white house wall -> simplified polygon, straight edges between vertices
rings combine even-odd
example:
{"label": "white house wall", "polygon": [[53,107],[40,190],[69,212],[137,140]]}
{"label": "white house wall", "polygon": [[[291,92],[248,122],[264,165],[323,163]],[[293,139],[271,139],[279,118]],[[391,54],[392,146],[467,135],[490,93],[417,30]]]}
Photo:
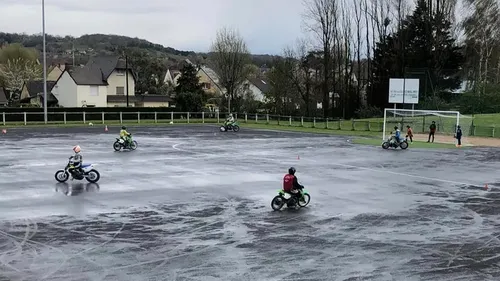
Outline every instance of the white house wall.
{"label": "white house wall", "polygon": [[[78,88],[78,98],[76,107],[81,107],[86,104],[87,106],[91,105],[97,107],[106,107],[107,105],[107,87],[105,86],[97,86],[79,85]],[[91,87],[96,87],[98,88],[96,96],[91,95]]]}
{"label": "white house wall", "polygon": [[77,96],[78,93],[76,84],[69,74],[68,72],[64,72],[52,90],[53,95],[57,98],[59,105],[63,107],[78,107]]}
{"label": "white house wall", "polygon": [[[115,69],[108,78],[107,83],[108,81],[107,91],[109,95],[116,95],[116,87],[124,87],[124,95],[126,95],[126,76],[123,74],[119,74]],[[128,78],[128,88],[129,96],[134,96],[135,94],[135,84],[133,76],[130,71],[127,72]]]}
{"label": "white house wall", "polygon": [[253,93],[255,101],[256,100],[262,102],[264,101],[265,97],[262,91],[254,85],[250,83],[249,86],[249,90]]}

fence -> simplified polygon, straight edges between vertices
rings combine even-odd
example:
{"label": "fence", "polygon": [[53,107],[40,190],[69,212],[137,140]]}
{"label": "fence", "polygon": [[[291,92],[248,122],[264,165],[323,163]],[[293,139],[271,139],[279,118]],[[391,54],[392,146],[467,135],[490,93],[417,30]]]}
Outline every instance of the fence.
{"label": "fence", "polygon": [[[226,114],[220,114],[217,112],[165,112],[161,111],[157,112],[92,112],[83,111],[79,112],[48,112],[48,124],[89,124],[87,123],[112,125],[113,124],[130,124],[134,123],[139,124],[184,123],[210,123],[214,124],[223,122]],[[284,116],[265,114],[253,114],[241,113],[235,115],[240,123],[255,124],[260,124],[324,129],[350,131],[357,131],[379,133],[383,132],[383,120],[377,119],[351,120],[347,120],[313,117]],[[39,125],[44,124],[44,115],[40,112],[2,112],[2,123],[4,126],[9,125]],[[472,125],[470,129],[469,135],[475,136],[492,137],[500,137],[500,129],[495,131],[495,127],[485,127]],[[427,128],[423,126],[417,126],[422,128],[414,128],[415,133],[424,133]],[[438,123],[438,132],[440,131]],[[391,125],[389,121],[387,125]]]}

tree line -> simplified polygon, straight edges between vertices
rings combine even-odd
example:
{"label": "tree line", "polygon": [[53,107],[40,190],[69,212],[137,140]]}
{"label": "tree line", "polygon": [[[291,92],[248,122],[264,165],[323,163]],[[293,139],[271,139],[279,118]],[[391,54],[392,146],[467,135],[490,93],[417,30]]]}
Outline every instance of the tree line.
{"label": "tree line", "polygon": [[[384,107],[393,107],[388,102],[389,78],[420,78],[420,101],[416,108],[446,110],[457,109],[465,113],[500,112],[500,105],[498,96],[500,75],[500,20],[499,3],[495,0],[466,0],[461,7],[456,0],[361,0],[357,1],[341,0],[306,0],[304,4],[304,26],[306,31],[297,41],[297,45],[285,47],[281,57],[276,60],[275,66],[268,77],[274,87],[269,96],[268,110],[281,114],[299,114],[347,118],[380,115]],[[463,10],[471,11],[463,18],[456,18],[458,13],[464,15]],[[457,90],[465,85],[465,92],[457,95]]]}

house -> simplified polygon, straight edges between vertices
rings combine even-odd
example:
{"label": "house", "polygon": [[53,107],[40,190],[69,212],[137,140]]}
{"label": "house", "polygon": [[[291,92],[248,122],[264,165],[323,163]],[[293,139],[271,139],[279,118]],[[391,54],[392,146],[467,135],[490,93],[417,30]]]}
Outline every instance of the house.
{"label": "house", "polygon": [[[29,81],[24,84],[20,95],[20,99],[21,103],[28,103],[36,106],[43,107],[44,85],[44,80],[35,80],[33,81]],[[47,81],[47,104],[49,107],[58,105],[58,99],[51,93],[56,83],[55,81]]]}
{"label": "house", "polygon": [[[127,90],[128,92],[128,106],[153,107],[171,107],[172,101],[168,96],[154,95],[135,95],[135,89],[136,75],[128,65],[117,57],[97,57],[90,59],[86,65],[73,67],[67,64],[56,66],[62,71],[57,81],[53,81],[52,92],[55,98],[59,101],[59,105],[65,107],[121,107],[127,106]],[[55,78],[58,71],[55,67],[53,70]],[[126,82],[128,78],[128,85]]]}
{"label": "house", "polygon": [[136,96],[137,98],[136,105],[134,106],[141,107],[173,107],[173,101],[170,97],[163,95],[139,95],[141,96]]}
{"label": "house", "polygon": [[[126,97],[127,91],[129,96],[135,96],[135,90],[136,76],[131,67],[125,60],[121,60],[116,56],[101,56],[89,59],[91,60],[85,65],[91,69],[100,69],[102,73],[102,78],[107,84],[107,96],[112,96],[114,95],[121,96],[123,101],[119,106],[126,106]],[[116,102],[111,105],[106,106],[115,106]]]}
{"label": "house", "polygon": [[220,79],[217,73],[211,68],[207,66],[199,66],[197,75],[199,79],[199,81],[202,86],[202,88],[206,94],[213,96],[221,95],[221,94],[225,93],[225,89],[224,88],[220,83]]}
{"label": "house", "polygon": [[259,67],[260,74],[261,73],[263,75],[267,73],[272,69],[266,65],[268,64],[265,64]]}
{"label": "house", "polygon": [[[59,102],[59,105],[65,107],[96,107],[119,106],[126,106],[126,93],[128,90],[129,98],[129,103],[132,99],[132,105],[134,104],[136,76],[130,67],[122,60],[114,56],[92,57],[85,66],[79,66],[73,67],[66,64],[52,90],[52,92]],[[128,88],[126,82],[128,78]]]}
{"label": "house", "polygon": [[264,102],[265,98],[265,94],[269,92],[271,88],[270,84],[266,81],[260,78],[252,78],[245,81],[242,86],[244,91],[251,92],[255,100],[262,102]]}
{"label": "house", "polygon": [[[173,107],[173,101],[170,97],[163,95],[150,95],[146,94],[142,95],[129,96],[129,106],[142,107]],[[125,105],[122,105],[123,101],[122,96],[114,95],[110,95],[107,99],[108,103],[108,107],[110,106],[119,107],[126,106],[126,96],[125,99]]]}
{"label": "house", "polygon": [[2,87],[0,87],[0,106],[2,106],[4,107],[8,105],[9,95],[7,91]]}
{"label": "house", "polygon": [[106,107],[107,103],[108,85],[107,81],[103,80],[103,75],[101,70],[97,68],[93,68],[86,66],[81,67],[67,67],[56,82],[52,90],[52,94],[56,97],[61,107]]}
{"label": "house", "polygon": [[50,69],[49,70],[47,74],[47,81],[57,81],[61,76],[63,72],[66,68],[67,66],[71,66],[70,64],[66,63],[59,63],[55,65]]}
{"label": "house", "polygon": [[178,85],[177,82],[181,74],[181,73],[179,70],[175,69],[168,69],[164,78],[164,82],[165,84],[170,83],[175,87]]}

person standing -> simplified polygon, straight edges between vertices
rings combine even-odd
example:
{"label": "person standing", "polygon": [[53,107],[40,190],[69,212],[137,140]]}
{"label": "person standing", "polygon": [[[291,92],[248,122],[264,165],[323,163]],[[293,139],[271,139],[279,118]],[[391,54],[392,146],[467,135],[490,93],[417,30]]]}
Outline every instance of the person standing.
{"label": "person standing", "polygon": [[431,139],[431,135],[432,137],[432,142],[434,142],[436,128],[435,121],[432,121],[432,123],[429,128],[430,129],[429,134],[428,140],[427,142],[429,143]]}
{"label": "person standing", "polygon": [[457,140],[457,147],[461,147],[462,144],[461,143],[462,131],[460,126],[457,126],[457,130],[455,136]]}
{"label": "person standing", "polygon": [[413,133],[412,129],[408,124],[407,126],[407,133],[406,138],[410,138],[410,142],[412,143],[413,141]]}

